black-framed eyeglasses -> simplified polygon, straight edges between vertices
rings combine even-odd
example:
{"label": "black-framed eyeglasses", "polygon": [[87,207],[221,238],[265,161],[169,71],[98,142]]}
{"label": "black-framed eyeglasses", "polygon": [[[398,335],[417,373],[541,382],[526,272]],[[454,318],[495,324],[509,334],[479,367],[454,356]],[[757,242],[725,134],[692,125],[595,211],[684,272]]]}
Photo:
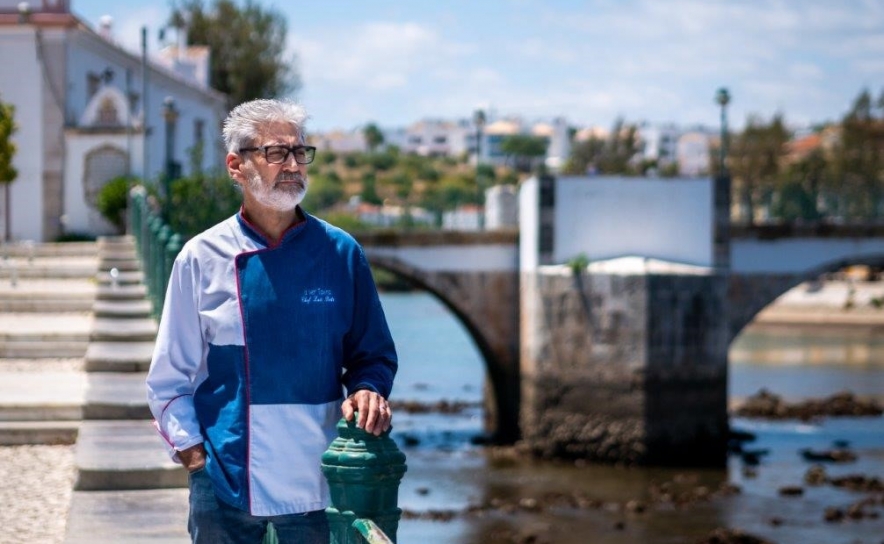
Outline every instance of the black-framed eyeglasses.
{"label": "black-framed eyeglasses", "polygon": [[268,145],[258,147],[242,148],[238,149],[240,153],[254,151],[263,151],[267,162],[273,164],[283,164],[288,160],[289,154],[293,154],[298,164],[309,164],[314,160],[316,147],[312,146],[297,145],[293,146],[277,145]]}

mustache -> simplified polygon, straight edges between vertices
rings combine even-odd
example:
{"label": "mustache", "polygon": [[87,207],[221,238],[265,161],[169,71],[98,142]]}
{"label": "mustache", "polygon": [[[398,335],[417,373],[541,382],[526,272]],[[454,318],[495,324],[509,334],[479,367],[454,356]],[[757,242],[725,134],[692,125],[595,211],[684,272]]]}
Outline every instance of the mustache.
{"label": "mustache", "polygon": [[307,183],[307,177],[299,173],[295,172],[281,172],[274,181],[274,184],[296,182],[305,187]]}

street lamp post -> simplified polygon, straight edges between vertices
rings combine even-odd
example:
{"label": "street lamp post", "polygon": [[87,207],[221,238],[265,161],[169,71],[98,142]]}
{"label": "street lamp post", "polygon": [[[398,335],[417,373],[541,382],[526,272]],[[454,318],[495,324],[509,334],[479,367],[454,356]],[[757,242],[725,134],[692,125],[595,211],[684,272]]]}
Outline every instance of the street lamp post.
{"label": "street lamp post", "polygon": [[476,181],[478,197],[477,201],[479,205],[478,210],[478,226],[480,231],[484,229],[485,223],[484,218],[483,195],[483,185],[481,181],[481,144],[483,127],[486,121],[486,116],[484,110],[479,109],[474,112],[473,118],[476,131]]}
{"label": "street lamp post", "polygon": [[728,136],[726,107],[730,101],[730,96],[727,88],[722,87],[717,90],[715,98],[721,109],[721,136],[719,161],[720,175],[727,176],[727,167],[726,163]]}
{"label": "street lamp post", "polygon": [[163,115],[165,122],[165,170],[162,179],[163,203],[163,213],[164,219],[168,221],[168,209],[170,204],[171,194],[170,186],[171,182],[178,174],[176,164],[174,160],[175,134],[176,125],[179,113],[175,105],[174,97],[168,96],[164,99],[163,106]]}

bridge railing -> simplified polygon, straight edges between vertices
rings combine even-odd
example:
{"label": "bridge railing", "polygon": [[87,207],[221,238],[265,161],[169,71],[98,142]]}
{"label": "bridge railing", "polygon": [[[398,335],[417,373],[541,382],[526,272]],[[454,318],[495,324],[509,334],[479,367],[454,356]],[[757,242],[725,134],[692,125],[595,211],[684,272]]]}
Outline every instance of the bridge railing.
{"label": "bridge railing", "polygon": [[145,189],[139,185],[130,190],[129,221],[131,233],[135,239],[136,246],[141,263],[153,315],[157,319],[161,314],[169,278],[174,261],[183,246],[183,239],[179,234],[172,231],[171,227],[164,222],[157,205],[153,204]]}

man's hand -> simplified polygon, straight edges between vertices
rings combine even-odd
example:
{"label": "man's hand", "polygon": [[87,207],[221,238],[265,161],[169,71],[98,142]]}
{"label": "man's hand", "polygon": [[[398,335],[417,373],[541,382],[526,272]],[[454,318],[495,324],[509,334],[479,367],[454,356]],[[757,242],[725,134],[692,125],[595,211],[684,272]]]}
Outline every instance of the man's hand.
{"label": "man's hand", "polygon": [[204,445],[201,443],[184,450],[178,451],[178,456],[184,466],[188,472],[193,472],[205,466],[206,462],[206,451]]}
{"label": "man's hand", "polygon": [[388,402],[381,395],[369,390],[359,390],[348,397],[342,404],[343,415],[348,422],[354,418],[354,411],[358,411],[357,427],[377,436],[390,429],[392,414]]}

